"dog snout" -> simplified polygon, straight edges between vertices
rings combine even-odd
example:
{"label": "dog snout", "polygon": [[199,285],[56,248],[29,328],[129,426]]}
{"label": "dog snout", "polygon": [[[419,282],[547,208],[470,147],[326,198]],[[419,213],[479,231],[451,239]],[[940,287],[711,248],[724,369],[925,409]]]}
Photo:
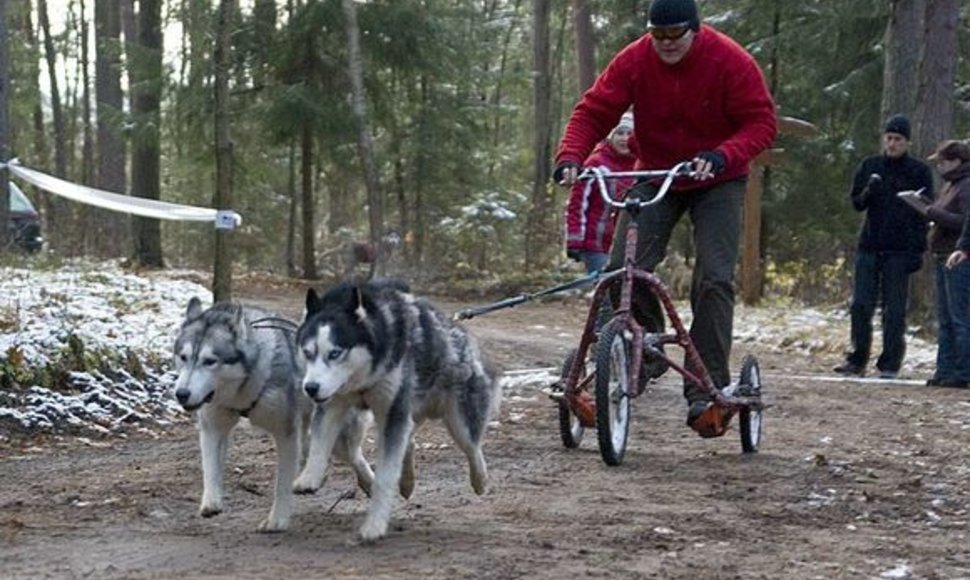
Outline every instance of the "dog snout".
{"label": "dog snout", "polygon": [[304,389],[307,394],[310,398],[315,399],[320,389],[320,384],[313,382],[309,382],[304,384]]}
{"label": "dog snout", "polygon": [[190,397],[190,391],[187,389],[179,389],[174,392],[178,403],[184,406],[186,405]]}

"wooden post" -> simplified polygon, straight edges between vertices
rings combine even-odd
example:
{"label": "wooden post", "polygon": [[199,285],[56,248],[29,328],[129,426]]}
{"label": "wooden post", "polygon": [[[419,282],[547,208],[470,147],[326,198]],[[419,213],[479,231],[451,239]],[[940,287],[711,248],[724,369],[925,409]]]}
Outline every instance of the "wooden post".
{"label": "wooden post", "polygon": [[741,292],[743,303],[747,305],[754,305],[761,299],[762,279],[760,257],[761,205],[763,194],[763,167],[754,161],[751,165],[745,193],[744,205],[742,269],[741,280]]}
{"label": "wooden post", "polygon": [[[761,267],[761,256],[760,239],[762,223],[761,205],[764,192],[764,167],[783,164],[786,160],[784,149],[777,148],[765,150],[751,163],[744,201],[743,248],[741,264],[741,294],[743,303],[747,305],[755,305],[762,297],[763,275]],[[809,122],[792,117],[778,116],[779,133],[808,137],[818,135],[818,129]]]}

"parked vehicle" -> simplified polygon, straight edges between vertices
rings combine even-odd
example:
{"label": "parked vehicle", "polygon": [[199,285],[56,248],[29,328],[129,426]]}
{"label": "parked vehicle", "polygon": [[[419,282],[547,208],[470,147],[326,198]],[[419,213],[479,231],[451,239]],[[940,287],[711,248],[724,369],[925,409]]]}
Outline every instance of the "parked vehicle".
{"label": "parked vehicle", "polygon": [[40,250],[43,244],[40,225],[40,217],[35,207],[20,188],[13,182],[9,180],[9,221],[7,226],[12,240],[19,246],[25,250],[31,252]]}

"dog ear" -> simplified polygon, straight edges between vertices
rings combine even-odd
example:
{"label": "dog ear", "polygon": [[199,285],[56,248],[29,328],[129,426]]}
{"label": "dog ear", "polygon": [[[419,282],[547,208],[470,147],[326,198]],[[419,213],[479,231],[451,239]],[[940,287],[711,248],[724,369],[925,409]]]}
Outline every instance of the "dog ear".
{"label": "dog ear", "polygon": [[364,295],[361,286],[355,285],[352,289],[352,302],[350,310],[362,321],[366,320],[367,314],[364,304]]}
{"label": "dog ear", "polygon": [[201,316],[203,310],[201,302],[198,297],[192,297],[189,302],[186,311],[185,316],[186,320],[193,320]]}
{"label": "dog ear", "polygon": [[244,316],[243,306],[234,303],[232,312],[233,320],[233,326],[239,340],[243,342],[248,342],[250,335],[250,327]]}
{"label": "dog ear", "polygon": [[308,289],[305,302],[306,310],[308,316],[314,314],[322,309],[322,302],[316,291],[312,287]]}

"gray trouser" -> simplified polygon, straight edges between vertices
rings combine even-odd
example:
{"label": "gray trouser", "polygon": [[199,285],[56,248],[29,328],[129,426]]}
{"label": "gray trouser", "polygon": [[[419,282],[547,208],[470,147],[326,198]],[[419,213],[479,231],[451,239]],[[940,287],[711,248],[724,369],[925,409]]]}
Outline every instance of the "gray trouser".
{"label": "gray trouser", "polygon": [[[635,262],[640,267],[652,272],[664,258],[673,229],[686,211],[690,213],[696,257],[692,278],[690,298],[692,317],[690,336],[716,387],[723,387],[731,383],[729,361],[732,340],[734,299],[734,273],[738,255],[746,179],[742,178],[701,189],[684,192],[672,191],[658,204],[641,209],[637,214],[638,240]],[[632,310],[638,321],[651,331],[662,332],[667,318],[653,293],[642,287],[634,290]],[[607,270],[612,271],[622,266],[625,248],[625,228],[630,218],[629,212],[623,211],[618,222]],[[657,187],[646,183],[640,183],[631,191],[630,196],[649,197],[655,194]],[[692,385],[685,384],[684,394],[689,402],[705,399],[707,395]]]}

